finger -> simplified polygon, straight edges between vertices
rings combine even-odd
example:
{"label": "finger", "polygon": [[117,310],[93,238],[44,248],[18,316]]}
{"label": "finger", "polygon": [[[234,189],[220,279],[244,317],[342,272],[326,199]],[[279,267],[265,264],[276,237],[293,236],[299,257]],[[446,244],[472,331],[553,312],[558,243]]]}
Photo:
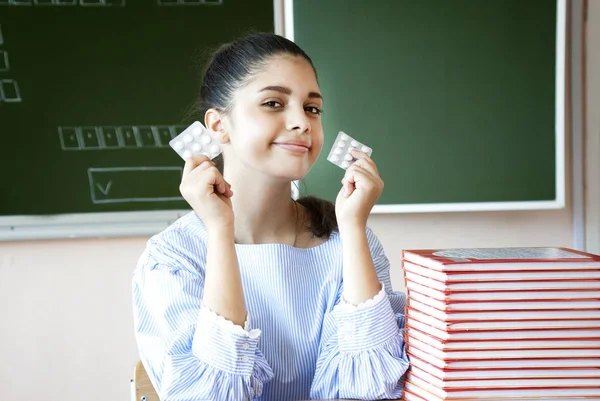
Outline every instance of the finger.
{"label": "finger", "polygon": [[212,183],[215,187],[215,191],[221,194],[225,194],[229,188],[227,183],[224,178],[221,174],[216,167],[213,166],[211,169],[211,174],[213,178]]}
{"label": "finger", "polygon": [[346,171],[346,173],[341,181],[343,186],[344,191],[344,195],[345,197],[349,197],[351,195],[355,188],[355,177],[354,175],[355,169],[352,164]]}
{"label": "finger", "polygon": [[206,161],[210,161],[210,160],[207,156],[202,154],[199,154],[187,159],[185,162],[183,173],[183,176],[186,176],[199,165],[203,162]]}
{"label": "finger", "polygon": [[352,149],[352,156],[357,160],[354,164],[358,163],[360,165],[370,171],[375,175],[379,175],[377,167],[375,162],[366,153]]}
{"label": "finger", "polygon": [[205,171],[211,168],[216,168],[213,162],[209,160],[205,160],[194,168],[191,172],[187,173],[186,177],[184,177],[184,181],[199,182],[202,178],[205,173]]}
{"label": "finger", "polygon": [[360,186],[364,187],[366,186],[375,185],[375,177],[367,170],[355,164],[347,170],[348,175],[344,177],[343,182],[345,191],[345,195],[349,196]]}

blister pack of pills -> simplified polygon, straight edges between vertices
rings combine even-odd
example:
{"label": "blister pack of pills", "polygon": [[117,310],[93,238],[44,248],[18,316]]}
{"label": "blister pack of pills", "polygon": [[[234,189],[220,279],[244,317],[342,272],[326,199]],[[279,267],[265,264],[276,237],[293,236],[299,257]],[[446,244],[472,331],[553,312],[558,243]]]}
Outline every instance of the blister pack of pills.
{"label": "blister pack of pills", "polygon": [[340,131],[327,158],[327,160],[343,169],[346,169],[357,160],[352,156],[351,151],[353,149],[366,153],[370,157],[372,153],[372,149],[354,139],[345,133]]}
{"label": "blister pack of pills", "polygon": [[203,154],[212,159],[220,154],[222,151],[218,137],[209,130],[204,127],[200,122],[196,121],[169,142],[170,146],[185,160],[197,154]]}

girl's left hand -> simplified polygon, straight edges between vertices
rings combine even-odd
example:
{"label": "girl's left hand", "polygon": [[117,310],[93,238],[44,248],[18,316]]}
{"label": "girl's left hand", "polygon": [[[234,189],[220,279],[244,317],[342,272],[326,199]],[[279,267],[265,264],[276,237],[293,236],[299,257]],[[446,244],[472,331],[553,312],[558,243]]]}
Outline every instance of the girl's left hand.
{"label": "girl's left hand", "polygon": [[380,177],[375,163],[367,154],[359,151],[353,150],[351,155],[357,160],[347,169],[344,177],[341,181],[343,185],[337,196],[335,207],[338,226],[341,230],[346,226],[350,226],[354,225],[362,228],[366,226],[367,219],[375,203],[382,193],[384,186],[384,182]]}

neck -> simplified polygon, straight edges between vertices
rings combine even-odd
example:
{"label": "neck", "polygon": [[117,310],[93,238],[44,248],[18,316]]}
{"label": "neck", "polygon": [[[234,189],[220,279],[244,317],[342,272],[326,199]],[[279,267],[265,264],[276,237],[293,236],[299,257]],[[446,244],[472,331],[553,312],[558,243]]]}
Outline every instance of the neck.
{"label": "neck", "polygon": [[290,183],[286,181],[277,181],[277,182],[251,178],[238,174],[231,177],[226,175],[225,179],[231,184],[234,194],[231,199],[235,218],[235,242],[239,244],[255,244],[280,243],[294,245],[297,239],[297,220],[298,206],[291,197]]}

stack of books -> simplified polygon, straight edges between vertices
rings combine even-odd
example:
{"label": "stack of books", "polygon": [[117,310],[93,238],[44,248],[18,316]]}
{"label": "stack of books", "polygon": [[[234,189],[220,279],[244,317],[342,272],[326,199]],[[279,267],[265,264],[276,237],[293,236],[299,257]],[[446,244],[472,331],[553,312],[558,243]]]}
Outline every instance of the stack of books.
{"label": "stack of books", "polygon": [[406,376],[403,400],[410,401],[467,400],[600,400],[600,256],[564,248],[490,248],[486,249],[403,250],[403,268],[408,297],[406,316],[406,341],[411,367]]}

